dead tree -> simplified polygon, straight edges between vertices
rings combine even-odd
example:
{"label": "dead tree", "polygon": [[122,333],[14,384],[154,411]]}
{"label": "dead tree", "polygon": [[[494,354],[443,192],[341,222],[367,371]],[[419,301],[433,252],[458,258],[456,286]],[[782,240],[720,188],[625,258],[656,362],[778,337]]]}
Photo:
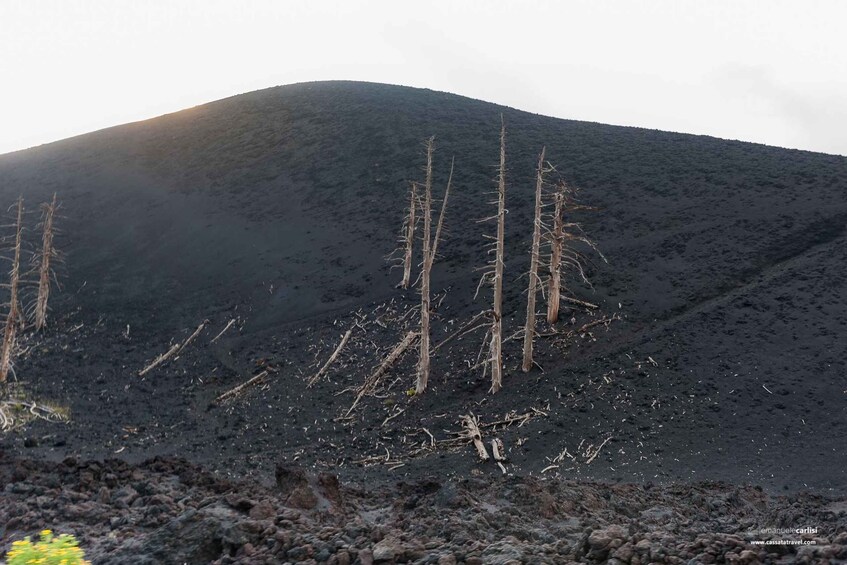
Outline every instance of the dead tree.
{"label": "dead tree", "polygon": [[543,185],[545,148],[543,147],[540,154],[537,168],[533,235],[531,251],[531,261],[529,275],[526,322],[524,335],[522,372],[529,372],[533,364],[533,340],[535,336],[536,318],[536,293],[540,282],[538,271],[540,260],[539,253],[541,236],[542,220],[541,214],[542,210],[542,195]]}
{"label": "dead tree", "polygon": [[15,230],[15,244],[13,252],[13,258],[9,284],[10,297],[0,358],[0,384],[6,381],[12,365],[12,356],[15,344],[15,338],[18,321],[20,315],[18,290],[20,271],[20,261],[22,232],[23,200],[20,196],[17,203],[17,216]]}
{"label": "dead tree", "polygon": [[557,322],[558,318],[561,289],[561,259],[563,239],[563,211],[566,186],[561,182],[555,196],[553,227],[550,236],[550,254],[548,288],[548,304],[547,319],[548,323],[553,324]]}
{"label": "dead tree", "polygon": [[423,230],[423,261],[421,279],[421,301],[420,316],[421,320],[420,333],[420,351],[417,375],[416,394],[421,394],[426,390],[430,367],[430,273],[433,261],[431,233],[432,179],[432,157],[434,146],[434,137],[430,137],[426,142],[427,163],[426,168],[426,177],[424,189],[423,212],[424,225]]}
{"label": "dead tree", "polygon": [[489,355],[485,365],[491,365],[491,385],[490,392],[495,393],[499,391],[502,386],[502,308],[504,261],[505,218],[506,211],[505,204],[505,123],[501,115],[500,150],[500,160],[498,176],[497,202],[497,215],[481,221],[496,219],[497,223],[497,229],[494,244],[495,258],[493,262],[493,271],[486,272],[483,276],[480,285],[489,279],[493,287],[493,305],[491,313],[492,317],[491,327],[488,334]]}
{"label": "dead tree", "polygon": [[413,250],[414,235],[416,223],[417,193],[417,183],[412,182],[410,188],[410,200],[409,209],[406,220],[405,232],[402,241],[405,248],[403,278],[399,286],[404,289],[408,289],[411,279],[411,273]]}
{"label": "dead tree", "polygon": [[54,234],[53,225],[55,212],[57,208],[57,197],[55,192],[51,203],[42,205],[43,214],[42,231],[42,249],[37,259],[39,263],[39,274],[38,293],[35,305],[34,318],[34,327],[36,331],[46,327],[47,307],[50,290],[51,268],[51,261],[56,253],[53,244]]}
{"label": "dead tree", "polygon": [[553,324],[558,321],[560,301],[563,300],[594,309],[598,306],[563,295],[562,274],[563,269],[575,274],[577,279],[588,286],[592,286],[585,270],[586,258],[573,244],[580,244],[596,252],[605,263],[606,259],[597,247],[594,241],[587,237],[578,223],[565,221],[564,213],[592,208],[578,204],[576,197],[576,191],[564,181],[560,181],[556,192],[553,225],[550,235],[551,251],[550,255],[548,291],[548,308],[547,317],[548,323]]}

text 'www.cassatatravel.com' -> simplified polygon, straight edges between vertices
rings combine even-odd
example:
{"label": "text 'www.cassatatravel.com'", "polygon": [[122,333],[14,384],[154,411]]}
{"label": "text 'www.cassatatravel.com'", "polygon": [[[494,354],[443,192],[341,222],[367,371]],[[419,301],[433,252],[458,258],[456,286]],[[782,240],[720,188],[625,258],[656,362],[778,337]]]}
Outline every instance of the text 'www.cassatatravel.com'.
{"label": "text 'www.cassatatravel.com'", "polygon": [[[817,545],[817,539],[809,539],[809,536],[818,534],[818,527],[807,526],[798,528],[764,528],[749,530],[747,536],[752,545]],[[779,536],[785,536],[780,539]]]}

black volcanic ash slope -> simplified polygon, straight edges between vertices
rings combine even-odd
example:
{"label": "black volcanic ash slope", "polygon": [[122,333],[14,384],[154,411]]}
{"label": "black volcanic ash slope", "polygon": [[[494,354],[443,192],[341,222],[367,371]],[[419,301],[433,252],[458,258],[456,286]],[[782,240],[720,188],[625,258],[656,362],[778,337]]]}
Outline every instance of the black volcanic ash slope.
{"label": "black volcanic ash slope", "polygon": [[[547,118],[443,93],[374,84],[332,82],[292,85],[246,94],[147,121],[118,127],[0,157],[0,196],[9,204],[20,193],[31,208],[57,190],[63,203],[64,291],[53,304],[57,325],[35,353],[19,361],[18,373],[39,393],[70,404],[75,419],[66,429],[37,423],[30,430],[45,457],[70,452],[99,456],[117,452],[132,457],[178,452],[222,470],[266,469],[276,458],[289,457],[329,466],[382,450],[380,424],[393,408],[389,403],[370,398],[352,425],[332,421],[352,399],[334,394],[362,381],[379,356],[350,363],[317,388],[306,392],[301,385],[360,308],[365,313],[393,298],[408,306],[416,296],[394,290],[400,273],[388,270],[382,257],[394,248],[409,180],[422,177],[422,139],[436,135],[436,191],[443,190],[452,154],[456,156],[455,190],[432,286],[449,289],[438,333],[482,310],[485,299],[470,301],[484,256],[481,218],[492,214],[487,193],[494,187],[500,113],[508,127],[507,334],[518,329],[529,243],[534,163],[543,144],[550,160],[598,211],[579,217],[610,262],[593,267],[596,292],[578,288],[582,296],[625,318],[583,346],[540,354],[544,371],[522,376],[511,352],[504,393],[488,399],[479,371],[461,371],[463,358],[476,352],[475,340],[434,365],[433,390],[393,421],[399,431],[390,447],[426,422],[440,430],[455,427],[454,418],[470,409],[489,421],[510,410],[550,405],[550,414],[506,434],[515,468],[537,473],[561,452],[612,438],[592,465],[560,465],[562,475],[636,480],[723,479],[761,483],[776,488],[847,487],[843,446],[847,408],[845,381],[847,166],[844,158],[702,137]],[[206,335],[181,358],[142,381],[135,371],[207,317],[220,329],[234,315],[247,324],[210,347]],[[207,409],[210,400],[268,363],[281,368],[280,374],[234,409]],[[470,451],[407,465],[399,473],[473,465]],[[406,402],[403,392],[412,381],[410,356],[398,370],[391,402]],[[375,339],[381,353],[398,339],[399,328],[390,328]],[[23,437],[5,443],[21,447]]]}

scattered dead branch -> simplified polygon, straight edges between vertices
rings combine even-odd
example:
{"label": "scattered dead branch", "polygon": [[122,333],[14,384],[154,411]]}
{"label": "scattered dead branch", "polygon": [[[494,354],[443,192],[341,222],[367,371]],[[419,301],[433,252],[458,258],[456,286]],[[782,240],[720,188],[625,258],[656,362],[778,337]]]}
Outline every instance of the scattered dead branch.
{"label": "scattered dead branch", "polygon": [[405,412],[405,409],[401,409],[385,418],[381,425],[381,427],[383,427],[389,422],[395,418],[399,416]]}
{"label": "scattered dead branch", "polygon": [[507,414],[500,420],[488,423],[481,424],[481,428],[489,428],[489,427],[497,429],[498,426],[507,427],[517,423],[520,428],[534,417],[547,417],[547,412],[536,408],[532,408],[528,411],[520,414],[514,411]]}
{"label": "scattered dead branch", "polygon": [[616,313],[610,316],[606,316],[585,324],[574,330],[569,331],[565,336],[568,339],[577,336],[584,336],[592,328],[602,325],[608,328],[613,321],[620,320],[620,316]]}
{"label": "scattered dead branch", "polygon": [[40,419],[56,423],[67,422],[69,418],[66,410],[54,408],[47,405],[21,399],[7,399],[0,401],[0,431],[7,432],[19,427],[34,419]]}
{"label": "scattered dead branch", "polygon": [[462,336],[484,325],[480,321],[486,316],[491,316],[491,310],[484,310],[476,315],[468,322],[444,339],[433,348],[433,353],[454,339]]}
{"label": "scattered dead branch", "polygon": [[334,352],[318,372],[308,381],[307,387],[311,387],[322,377],[337,358],[347,343],[352,333],[352,330],[347,330]]}
{"label": "scattered dead branch", "polygon": [[215,403],[218,404],[234,399],[241,394],[247,389],[262,382],[264,382],[270,373],[269,369],[266,369],[243,383],[227,391],[220,395],[215,399]]}
{"label": "scattered dead branch", "polygon": [[582,306],[588,309],[598,309],[600,306],[584,301],[575,298],[562,295],[560,299],[577,305]]}
{"label": "scattered dead branch", "polygon": [[370,391],[375,387],[382,375],[388,371],[405,351],[414,341],[418,337],[418,333],[414,331],[409,331],[401,342],[388,354],[380,365],[376,370],[365,382],[360,388],[353,403],[344,416],[349,416],[356,407],[364,395]]}
{"label": "scattered dead branch", "polygon": [[493,438],[491,441],[491,446],[494,459],[499,462],[506,461],[505,451],[504,447],[503,442],[500,438]]}
{"label": "scattered dead branch", "polygon": [[612,436],[608,436],[594,451],[590,453],[590,455],[586,461],[586,464],[590,464],[599,454],[602,449],[612,438]]}
{"label": "scattered dead branch", "polygon": [[466,437],[473,442],[479,456],[482,461],[488,461],[490,457],[482,440],[482,435],[478,424],[480,419],[472,415],[462,415],[462,421],[466,429]]}
{"label": "scattered dead branch", "polygon": [[211,343],[209,344],[214,343],[228,331],[232,325],[236,322],[236,318],[232,318],[227,324],[210,342]]}
{"label": "scattered dead branch", "polygon": [[146,367],[140,371],[139,370],[138,376],[143,376],[152,370],[173,357],[174,357],[179,353],[198,336],[208,323],[208,320],[204,320],[192,334],[181,344],[176,344],[173,346],[166,352],[158,357]]}

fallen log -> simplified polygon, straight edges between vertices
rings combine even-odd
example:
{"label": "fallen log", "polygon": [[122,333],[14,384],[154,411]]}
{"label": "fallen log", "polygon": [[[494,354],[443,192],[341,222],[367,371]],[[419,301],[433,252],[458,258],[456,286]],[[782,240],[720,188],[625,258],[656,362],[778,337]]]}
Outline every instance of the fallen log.
{"label": "fallen log", "polygon": [[491,459],[484,444],[482,438],[478,423],[478,419],[472,415],[463,415],[462,420],[467,430],[467,437],[472,440],[480,458],[483,462]]}
{"label": "fallen log", "polygon": [[265,380],[269,373],[270,372],[266,369],[247,381],[220,395],[215,399],[215,403],[219,404],[225,401],[230,400],[240,394],[246,389],[259,383]]}
{"label": "fallen log", "polygon": [[312,387],[326,372],[328,369],[336,359],[345,346],[351,335],[352,330],[348,330],[343,336],[341,341],[333,353],[328,360],[322,367],[309,381],[307,385],[308,388]]}
{"label": "fallen log", "polygon": [[388,354],[380,365],[376,370],[365,382],[359,390],[356,398],[351,406],[344,416],[349,416],[356,407],[364,395],[375,387],[382,375],[387,372],[405,351],[415,340],[419,334],[415,331],[409,331],[401,342]]}
{"label": "fallen log", "polygon": [[177,344],[173,346],[165,353],[156,358],[153,362],[139,372],[138,375],[143,376],[150,371],[176,355],[180,352],[192,341],[198,336],[205,327],[209,320],[204,320],[198,327],[182,344]]}

